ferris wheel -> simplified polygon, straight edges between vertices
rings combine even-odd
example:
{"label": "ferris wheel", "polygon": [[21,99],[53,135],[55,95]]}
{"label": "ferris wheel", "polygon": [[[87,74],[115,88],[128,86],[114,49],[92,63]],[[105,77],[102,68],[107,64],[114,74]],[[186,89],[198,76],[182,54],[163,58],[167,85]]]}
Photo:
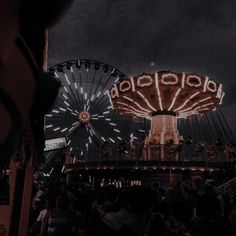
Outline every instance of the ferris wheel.
{"label": "ferris wheel", "polygon": [[56,100],[50,112],[45,117],[45,135],[46,139],[50,139],[62,137],[66,137],[67,141],[66,153],[71,153],[79,159],[84,160],[97,160],[100,155],[100,147],[104,142],[108,142],[112,147],[118,143],[127,141],[131,136],[139,138],[144,135],[147,129],[145,122],[134,122],[132,118],[121,115],[113,109],[108,94],[108,90],[115,84],[127,79],[127,77],[119,70],[107,64],[97,61],[85,59],[77,59],[64,62],[51,67],[49,70],[62,83]]}

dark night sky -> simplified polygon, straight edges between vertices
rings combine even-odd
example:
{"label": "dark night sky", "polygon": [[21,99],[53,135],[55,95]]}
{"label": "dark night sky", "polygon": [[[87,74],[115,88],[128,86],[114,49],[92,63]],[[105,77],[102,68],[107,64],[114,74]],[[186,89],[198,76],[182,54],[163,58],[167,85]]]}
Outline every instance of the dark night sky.
{"label": "dark night sky", "polygon": [[71,59],[80,58],[95,59],[109,64],[119,69],[128,76],[149,72],[164,70],[195,72],[208,76],[223,84],[226,95],[223,101],[222,109],[234,132],[236,135],[236,111],[235,107],[236,99],[236,82],[235,78],[236,50],[236,0],[230,0],[110,0],[75,0],[66,16],[55,26],[49,30],[49,66]]}

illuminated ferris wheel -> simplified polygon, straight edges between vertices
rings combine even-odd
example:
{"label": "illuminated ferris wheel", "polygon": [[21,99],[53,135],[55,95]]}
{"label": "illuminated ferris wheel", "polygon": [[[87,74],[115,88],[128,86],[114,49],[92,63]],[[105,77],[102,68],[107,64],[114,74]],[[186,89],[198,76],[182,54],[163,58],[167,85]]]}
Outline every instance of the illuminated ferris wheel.
{"label": "illuminated ferris wheel", "polygon": [[108,94],[108,90],[115,84],[127,79],[125,75],[117,69],[111,66],[101,62],[92,60],[82,59],[80,60],[72,60],[61,63],[54,66],[49,69],[61,83],[61,87],[56,100],[50,112],[45,117],[45,135],[46,139],[50,139],[62,137],[66,137],[67,141],[67,145],[66,152],[74,154],[78,159],[87,160],[95,160],[99,158],[100,154],[100,147],[104,142],[108,142],[112,147],[121,142],[127,141],[130,137],[138,137],[143,136],[146,131],[146,124],[143,122],[134,122],[130,117],[121,115],[113,109]]}

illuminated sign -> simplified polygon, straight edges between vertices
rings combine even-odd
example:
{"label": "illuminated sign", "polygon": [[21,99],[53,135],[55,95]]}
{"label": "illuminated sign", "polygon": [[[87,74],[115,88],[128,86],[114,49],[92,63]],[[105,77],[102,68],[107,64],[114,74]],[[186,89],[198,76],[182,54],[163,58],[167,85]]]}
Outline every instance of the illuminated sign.
{"label": "illuminated sign", "polygon": [[62,137],[58,138],[45,140],[45,146],[44,151],[50,151],[60,149],[66,148],[67,146],[67,144],[66,137]]}

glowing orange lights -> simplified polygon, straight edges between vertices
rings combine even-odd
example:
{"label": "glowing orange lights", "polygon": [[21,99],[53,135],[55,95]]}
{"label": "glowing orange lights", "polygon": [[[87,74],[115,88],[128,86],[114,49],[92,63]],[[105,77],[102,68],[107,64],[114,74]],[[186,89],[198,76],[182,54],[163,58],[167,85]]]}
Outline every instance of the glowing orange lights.
{"label": "glowing orange lights", "polygon": [[177,117],[184,118],[191,115],[200,115],[205,112],[214,110],[217,105],[222,103],[224,93],[222,89],[222,85],[217,83],[207,77],[191,73],[159,72],[153,74],[144,74],[139,76],[133,77],[128,80],[123,81],[113,86],[108,93],[114,108],[118,110],[120,113],[132,116],[136,116],[150,118],[154,115],[156,111],[173,111]]}

